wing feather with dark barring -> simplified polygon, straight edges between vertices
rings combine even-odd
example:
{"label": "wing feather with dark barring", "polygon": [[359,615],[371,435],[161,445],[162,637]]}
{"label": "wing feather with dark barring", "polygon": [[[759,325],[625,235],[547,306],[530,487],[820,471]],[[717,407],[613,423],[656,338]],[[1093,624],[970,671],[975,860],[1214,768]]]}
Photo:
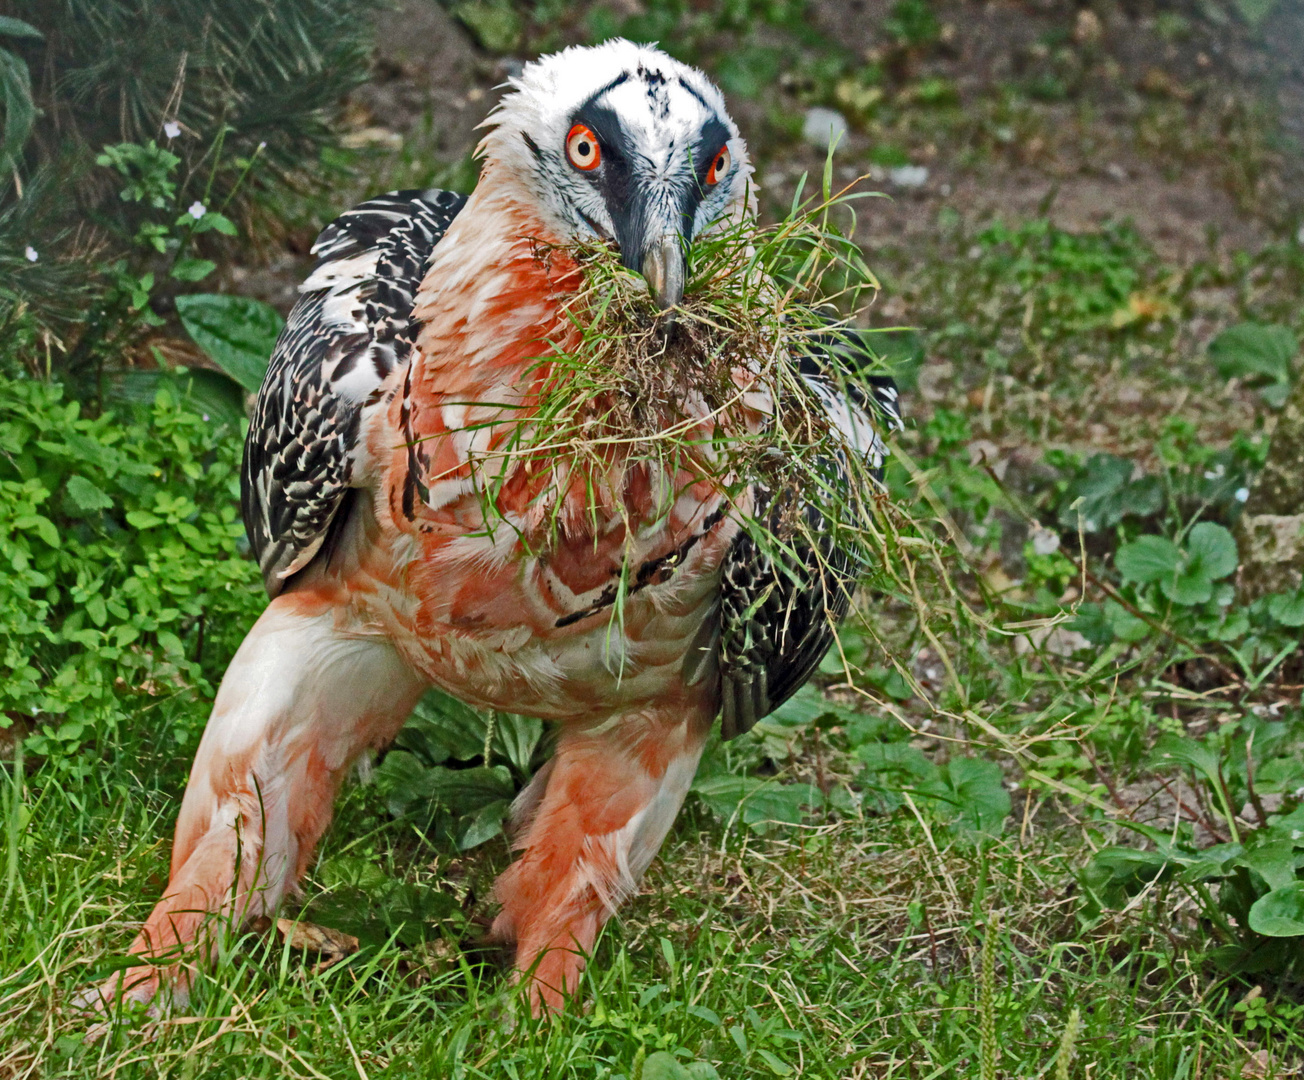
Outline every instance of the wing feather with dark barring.
{"label": "wing feather with dark barring", "polygon": [[838,500],[827,493],[843,493],[851,515],[864,511],[862,500],[872,494],[864,488],[880,482],[887,449],[877,431],[901,427],[897,389],[890,377],[870,376],[861,381],[845,370],[847,345],[829,343],[820,355],[802,357],[798,368],[826,410],[831,426],[842,434],[842,445],[820,462],[825,495],[805,500],[800,492],[787,487],[775,493],[762,484],[754,486],[754,519],[762,525],[763,543],[745,528],[738,533],[722,563],[718,622],[722,736],[728,740],[746,731],[785,702],[809,679],[835,639],[837,625],[848,613],[856,583],[868,564],[865,551],[856,541],[854,523],[829,520],[828,513]]}
{"label": "wing feather with dark barring", "polygon": [[393,370],[407,362],[420,326],[412,317],[414,299],[434,247],[466,201],[465,195],[432,189],[393,192],[362,203],[323,229],[312,250],[319,258],[279,338],[261,388],[246,441],[241,481],[243,518],[269,597],[278,595],[289,578],[309,564],[342,521],[340,512],[352,485],[361,414]]}

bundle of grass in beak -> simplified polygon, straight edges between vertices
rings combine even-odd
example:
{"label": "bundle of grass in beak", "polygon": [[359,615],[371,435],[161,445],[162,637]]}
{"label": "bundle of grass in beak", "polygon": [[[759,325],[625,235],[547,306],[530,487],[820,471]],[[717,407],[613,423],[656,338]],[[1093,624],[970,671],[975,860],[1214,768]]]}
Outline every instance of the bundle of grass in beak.
{"label": "bundle of grass in beak", "polygon": [[[537,392],[495,452],[501,464],[484,472],[487,510],[516,462],[530,459],[556,477],[553,491],[539,493],[538,503],[559,514],[561,492],[583,474],[592,504],[622,512],[621,488],[632,467],[676,479],[657,513],[663,514],[686,487],[706,479],[728,498],[731,514],[769,565],[804,588],[827,587],[829,618],[844,614],[861,556],[860,534],[872,512],[884,448],[875,431],[893,417],[868,418],[875,400],[863,381],[875,358],[849,322],[879,287],[853,242],[832,222],[860,194],[828,194],[802,203],[799,193],[783,222],[762,228],[751,215],[696,238],[682,300],[668,311],[658,308],[643,279],[623,266],[618,251],[601,244],[566,251],[579,266],[583,284],[566,302],[567,334],[542,351],[533,371]],[[547,549],[548,529],[530,542]],[[549,529],[562,527],[555,515]]]}

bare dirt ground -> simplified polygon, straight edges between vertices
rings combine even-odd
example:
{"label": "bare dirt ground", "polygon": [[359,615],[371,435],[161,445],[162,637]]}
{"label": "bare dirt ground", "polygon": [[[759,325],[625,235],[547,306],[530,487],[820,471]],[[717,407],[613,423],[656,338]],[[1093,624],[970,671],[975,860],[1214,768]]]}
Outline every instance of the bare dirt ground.
{"label": "bare dirt ground", "polygon": [[[842,179],[870,171],[890,200],[877,200],[862,214],[859,235],[869,255],[884,251],[897,269],[936,235],[940,211],[955,211],[965,222],[1045,216],[1064,230],[1087,230],[1109,221],[1130,220],[1164,261],[1183,265],[1210,252],[1255,249],[1281,230],[1299,196],[1300,162],[1270,129],[1304,144],[1304,4],[1283,0],[1258,35],[1249,32],[1213,3],[1100,2],[1084,8],[1065,0],[1000,0],[938,4],[942,43],[928,50],[895,49],[882,30],[892,5],[885,0],[822,0],[813,6],[814,26],[829,39],[890,70],[889,94],[908,94],[910,85],[933,77],[949,81],[958,97],[964,122],[938,122],[921,109],[886,131],[853,127],[837,153]],[[465,184],[478,124],[496,99],[502,81],[530,57],[492,55],[478,46],[463,25],[435,0],[404,0],[378,20],[374,77],[346,103],[352,145],[375,152],[372,182],[419,182],[455,176]],[[763,186],[780,206],[803,171],[819,174],[824,152],[797,139],[775,138],[766,116],[777,108],[800,114],[802,103],[781,78],[779,93],[762,101],[731,100],[731,107],[750,142]],[[287,309],[306,266],[311,229],[324,224],[330,208],[321,206],[320,221],[309,222],[266,267],[235,272],[231,284]],[[892,181],[891,170],[866,165],[887,138],[927,171],[926,181],[908,187]],[[1013,105],[1000,101],[1002,87],[1043,87],[1040,100]],[[580,39],[579,21],[562,35]],[[643,9],[631,0],[620,11]]]}

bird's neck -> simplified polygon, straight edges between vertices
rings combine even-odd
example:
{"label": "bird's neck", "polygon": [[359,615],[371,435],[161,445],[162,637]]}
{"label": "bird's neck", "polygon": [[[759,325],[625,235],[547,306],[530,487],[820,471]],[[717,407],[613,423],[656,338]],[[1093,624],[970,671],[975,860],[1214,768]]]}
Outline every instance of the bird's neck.
{"label": "bird's neck", "polygon": [[518,185],[490,167],[435,249],[416,299],[414,314],[423,324],[417,343],[424,376],[438,382],[446,394],[516,385],[569,327],[560,307],[582,282],[579,268],[561,244],[561,239],[544,224]]}

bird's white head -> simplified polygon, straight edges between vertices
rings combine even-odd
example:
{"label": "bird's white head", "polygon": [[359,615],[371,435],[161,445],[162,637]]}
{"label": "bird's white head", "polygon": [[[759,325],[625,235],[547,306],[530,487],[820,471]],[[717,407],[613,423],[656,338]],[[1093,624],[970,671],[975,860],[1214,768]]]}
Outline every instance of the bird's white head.
{"label": "bird's white head", "polygon": [[611,239],[618,244],[625,265],[645,276],[660,306],[669,307],[681,299],[692,240],[714,224],[747,210],[751,169],[745,146],[717,88],[702,73],[653,48],[618,39],[593,47],[571,47],[528,64],[484,125],[492,129],[479,146],[487,169],[518,186],[545,227],[564,240]]}

